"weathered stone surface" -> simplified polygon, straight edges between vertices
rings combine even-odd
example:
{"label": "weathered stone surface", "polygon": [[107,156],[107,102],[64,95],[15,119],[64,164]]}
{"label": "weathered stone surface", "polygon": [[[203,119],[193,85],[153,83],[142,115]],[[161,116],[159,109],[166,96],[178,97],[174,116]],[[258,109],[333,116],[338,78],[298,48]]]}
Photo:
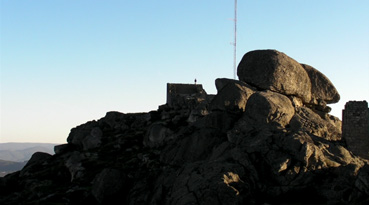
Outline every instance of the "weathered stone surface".
{"label": "weathered stone surface", "polygon": [[170,140],[169,138],[172,134],[173,132],[162,123],[154,123],[154,124],[150,126],[146,135],[143,142],[144,145],[150,147],[157,147],[163,145],[164,141],[166,140]]}
{"label": "weathered stone surface", "polygon": [[255,124],[260,125],[271,123],[275,123],[281,126],[287,125],[295,112],[291,102],[288,97],[285,96],[278,93],[267,91],[269,92],[258,92],[254,94],[249,98],[245,112],[246,115],[251,119],[253,119]]}
{"label": "weathered stone surface", "polygon": [[329,104],[330,103],[335,103],[339,101],[340,100],[340,96],[338,92],[334,86],[328,78],[322,73],[316,69],[309,65],[303,64],[301,64],[307,73],[310,79],[311,85],[311,99],[310,103],[318,105],[320,101],[324,101]]}
{"label": "weathered stone surface", "polygon": [[[218,92],[222,90],[223,88],[224,87],[229,84],[237,84],[243,86],[250,87],[252,87],[244,82],[237,80],[225,78],[217,78],[215,81],[215,85]],[[250,89],[254,89],[256,88],[252,88]]]}
{"label": "weathered stone surface", "polygon": [[101,141],[103,136],[103,134],[102,130],[98,127],[94,127],[91,131],[90,134],[85,137],[82,142],[83,148],[83,149],[87,150],[96,148],[100,146],[101,145]]}
{"label": "weathered stone surface", "polygon": [[311,98],[311,85],[309,77],[304,69],[298,62],[281,52],[274,50],[257,50],[246,53],[238,66],[237,73],[240,80],[245,82],[260,89],[273,91],[281,93],[281,94],[297,96],[301,98],[305,102],[310,102]]}
{"label": "weathered stone surface", "polygon": [[90,121],[82,125],[76,127],[72,129],[67,139],[67,142],[74,145],[81,147],[83,147],[83,141],[91,132],[91,131],[93,128],[98,126],[98,123],[95,121]]}
{"label": "weathered stone surface", "polygon": [[86,159],[86,156],[83,154],[77,151],[75,151],[71,153],[70,152],[68,156],[66,156],[67,158],[64,162],[64,166],[69,170],[71,178],[71,182],[72,181],[78,180],[84,177],[85,168],[82,164],[82,161]]}
{"label": "weathered stone surface", "polygon": [[92,193],[93,195],[99,203],[104,204],[117,204],[122,203],[120,200],[125,193],[123,191],[125,186],[126,186],[125,182],[126,184],[125,176],[119,171],[120,170],[107,168],[103,170],[94,178],[92,188]]}
{"label": "weathered stone surface", "polygon": [[213,111],[213,112],[206,116],[201,119],[197,120],[193,125],[198,128],[206,128],[217,129],[221,132],[225,133],[226,132],[231,128],[232,128],[234,124],[238,119],[239,118],[238,113],[234,113],[218,111]]}
{"label": "weathered stone surface", "polygon": [[31,175],[36,169],[37,171],[37,166],[38,166],[46,162],[52,155],[48,154],[49,153],[39,152],[35,152],[30,159],[21,171],[20,174],[21,177],[25,177]]}
{"label": "weathered stone surface", "polygon": [[192,108],[190,112],[190,114],[187,119],[187,122],[192,123],[205,116],[209,114],[208,107],[208,101],[203,101],[199,103],[198,104],[198,105]]}
{"label": "weathered stone surface", "polygon": [[62,144],[54,146],[54,150],[55,154],[60,154],[64,153],[68,151],[71,151],[73,148],[73,146],[69,144]]}
{"label": "weathered stone surface", "polygon": [[127,124],[128,124],[126,115],[122,113],[118,112],[108,112],[104,118],[104,120],[101,124],[106,125],[104,126],[111,128],[109,129],[119,130],[122,132],[130,128]]}
{"label": "weathered stone surface", "polygon": [[240,111],[244,111],[245,109],[248,98],[255,92],[255,89],[243,82],[234,80],[226,79],[216,79],[216,86],[218,90],[218,94],[214,98],[210,105],[212,110],[235,111],[235,112]]}
{"label": "weathered stone surface", "polygon": [[250,186],[247,181],[243,181],[242,178],[245,174],[244,170],[241,165],[226,163],[225,162],[221,163],[214,162],[204,164],[199,162],[195,163],[187,164],[179,175],[175,177],[173,182],[170,187],[171,192],[168,196],[167,204],[211,204],[217,205],[226,204],[248,204],[254,201],[250,198],[246,198],[251,194],[248,187]]}
{"label": "weathered stone surface", "polygon": [[29,166],[33,164],[41,163],[50,158],[53,155],[47,154],[49,153],[40,152],[36,152],[36,154],[35,152],[25,166]]}
{"label": "weathered stone surface", "polygon": [[217,129],[210,129],[204,128],[206,129],[201,129],[197,132],[192,133],[188,133],[184,136],[177,137],[176,141],[172,141],[171,145],[164,148],[159,159],[163,162],[167,164],[181,164],[185,162],[191,162],[206,159],[211,151],[215,145],[219,144],[221,140],[222,133]]}
{"label": "weathered stone surface", "polygon": [[303,108],[299,108],[295,115],[293,117],[290,124],[293,129],[297,130],[301,130],[304,132],[310,133],[316,136],[323,138],[327,140],[335,140],[333,141],[341,140],[341,131],[339,126],[330,120],[325,120],[323,119],[317,114],[310,109],[305,107],[301,107]]}

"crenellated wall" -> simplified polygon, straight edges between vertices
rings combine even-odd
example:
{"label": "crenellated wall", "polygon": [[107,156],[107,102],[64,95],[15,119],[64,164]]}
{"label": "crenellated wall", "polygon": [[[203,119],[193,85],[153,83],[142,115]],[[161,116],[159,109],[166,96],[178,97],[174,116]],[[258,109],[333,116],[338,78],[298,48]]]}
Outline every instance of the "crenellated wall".
{"label": "crenellated wall", "polygon": [[368,103],[365,101],[350,101],[346,103],[346,104],[342,114],[342,135],[345,140],[349,149],[355,154],[364,158],[369,159],[369,112]]}

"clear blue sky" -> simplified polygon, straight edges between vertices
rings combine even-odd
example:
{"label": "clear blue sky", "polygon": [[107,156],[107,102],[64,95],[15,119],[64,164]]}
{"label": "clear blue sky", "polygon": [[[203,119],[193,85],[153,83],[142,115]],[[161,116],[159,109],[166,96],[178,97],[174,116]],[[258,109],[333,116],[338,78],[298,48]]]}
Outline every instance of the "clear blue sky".
{"label": "clear blue sky", "polygon": [[[129,0],[1,0],[1,129],[0,142],[65,142],[70,129],[87,121],[103,117],[107,111],[134,112],[143,112],[154,110],[166,101],[166,83],[192,83],[195,77],[202,84],[208,93],[216,93],[214,79],[222,77],[233,78],[233,48],[230,43],[233,39],[233,0],[149,0],[145,1]],[[300,62],[313,66],[330,78],[341,95],[341,101],[333,106],[332,114],[339,117],[346,101],[351,100],[369,100],[369,0],[363,0],[267,0],[238,0],[238,62],[247,51],[258,49],[276,49],[285,53]]]}

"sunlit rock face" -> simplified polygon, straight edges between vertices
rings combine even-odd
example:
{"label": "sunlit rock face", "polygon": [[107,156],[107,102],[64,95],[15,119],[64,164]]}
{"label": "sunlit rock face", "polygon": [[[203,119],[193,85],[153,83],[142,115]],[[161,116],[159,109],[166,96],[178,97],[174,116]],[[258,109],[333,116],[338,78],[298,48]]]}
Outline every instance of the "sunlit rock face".
{"label": "sunlit rock face", "polygon": [[211,102],[210,107],[213,110],[220,110],[225,111],[236,112],[241,111],[241,112],[245,111],[247,101],[250,96],[255,93],[256,89],[249,85],[245,83],[240,81],[222,78],[223,79],[216,79],[215,83],[218,93]]}
{"label": "sunlit rock face", "polygon": [[185,84],[167,84],[168,103],[160,106],[157,110],[146,113],[132,113],[108,112],[105,117],[72,128],[66,144],[55,146],[56,154],[52,156],[37,152],[24,169],[0,179],[0,204],[17,204],[26,202],[32,204],[128,204],[213,204],[369,204],[369,162],[353,154],[348,148],[341,136],[341,120],[328,114],[330,109],[326,104],[338,101],[339,95],[329,80],[317,70],[301,64],[281,52],[273,50],[248,52],[239,65],[239,80],[220,78],[216,80],[217,95],[208,95],[201,85]]}
{"label": "sunlit rock face", "polygon": [[295,113],[295,110],[289,98],[281,94],[273,92],[268,91],[268,92],[261,91],[254,94],[249,98],[245,112],[245,114],[251,119],[255,122],[252,124],[269,124],[274,123],[277,125],[284,126],[288,125],[292,117]]}
{"label": "sunlit rock face", "polygon": [[283,53],[276,50],[257,50],[248,52],[244,55],[237,69],[237,74],[240,80],[263,90],[269,90],[287,95],[300,97],[305,102],[310,102],[311,98],[311,83],[308,75],[302,66],[295,60]]}

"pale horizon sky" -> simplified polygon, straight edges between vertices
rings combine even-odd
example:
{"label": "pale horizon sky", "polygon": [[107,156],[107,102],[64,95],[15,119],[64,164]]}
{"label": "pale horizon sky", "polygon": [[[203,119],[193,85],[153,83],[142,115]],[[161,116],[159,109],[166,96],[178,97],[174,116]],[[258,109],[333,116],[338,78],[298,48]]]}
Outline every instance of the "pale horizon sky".
{"label": "pale horizon sky", "polygon": [[[166,83],[192,83],[195,78],[209,94],[215,94],[216,90],[214,82],[216,78],[233,78],[233,34],[234,0],[211,1],[207,0],[149,0],[145,1],[123,0],[110,0],[106,1],[90,0],[1,0],[0,72],[1,86],[1,123],[0,143],[11,142],[29,142],[66,143],[70,129],[91,120],[97,120],[105,116],[107,111],[116,111],[127,113],[155,110],[166,101]],[[285,53],[299,62],[311,65],[327,76],[336,87],[341,96],[340,103],[330,105],[333,109],[331,114],[340,118],[345,103],[350,100],[369,100],[369,1],[365,0],[309,0],[262,0],[258,1],[238,0],[238,24],[237,63],[247,51],[259,49],[275,49]]]}

